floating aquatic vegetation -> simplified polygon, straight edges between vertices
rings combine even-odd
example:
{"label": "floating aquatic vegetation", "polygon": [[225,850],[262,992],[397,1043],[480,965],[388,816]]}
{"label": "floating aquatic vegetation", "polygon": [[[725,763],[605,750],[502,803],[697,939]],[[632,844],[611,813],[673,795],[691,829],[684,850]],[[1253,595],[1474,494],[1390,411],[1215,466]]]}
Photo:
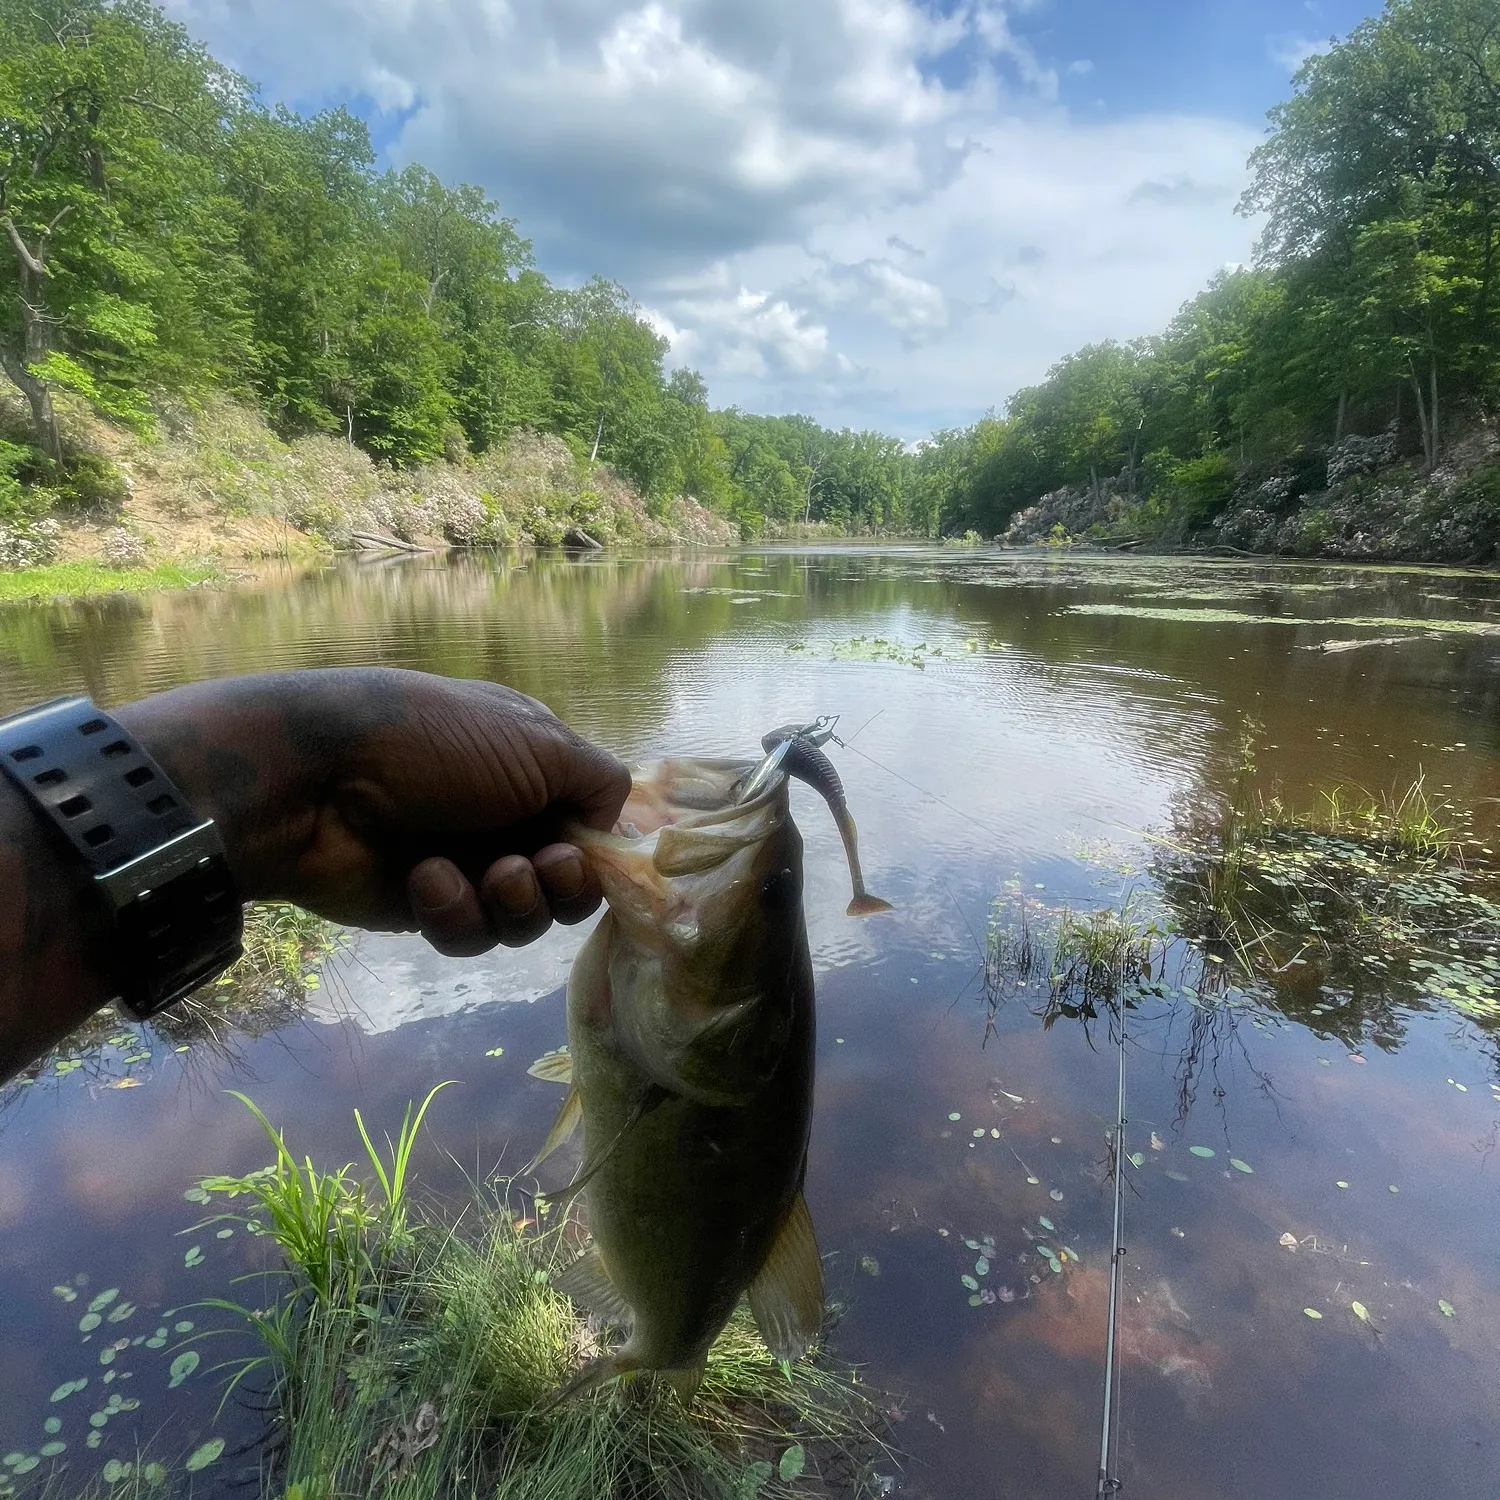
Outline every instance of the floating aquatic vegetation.
{"label": "floating aquatic vegetation", "polygon": [[1329,616],[1324,618],[1251,612],[1225,608],[1085,603],[1070,606],[1066,613],[1096,616],[1136,618],[1186,624],[1248,624],[1329,629],[1340,628],[1397,629],[1405,632],[1500,637],[1500,622],[1446,617]]}
{"label": "floating aquatic vegetation", "polygon": [[1200,803],[1167,835],[1157,837],[1153,868],[1176,931],[1196,948],[1221,994],[1237,989],[1355,1047],[1366,1036],[1385,1046],[1400,1038],[1402,1007],[1447,1006],[1484,1025],[1500,1027],[1500,890],[1488,841],[1474,836],[1470,818],[1430,790],[1424,777],[1379,794],[1343,785],[1326,788],[1307,812],[1255,790],[1253,725],[1242,743],[1240,764],[1229,793],[1205,810]]}
{"label": "floating aquatic vegetation", "polygon": [[[931,661],[943,661],[946,648],[942,645],[931,646],[924,642],[913,643],[877,637],[858,636],[848,640],[833,643],[829,652],[835,660],[876,662],[887,661],[922,669]],[[955,654],[962,654],[963,647]]]}

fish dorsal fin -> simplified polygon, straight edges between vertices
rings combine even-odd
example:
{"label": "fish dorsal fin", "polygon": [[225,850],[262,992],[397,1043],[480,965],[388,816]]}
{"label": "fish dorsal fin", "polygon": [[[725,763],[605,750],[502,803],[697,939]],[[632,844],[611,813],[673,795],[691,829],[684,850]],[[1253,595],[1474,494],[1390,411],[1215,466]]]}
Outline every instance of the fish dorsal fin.
{"label": "fish dorsal fin", "polygon": [[799,1193],[761,1270],[748,1288],[749,1305],[762,1338],[775,1358],[788,1361],[800,1356],[818,1333],[823,1319],[823,1289],[820,1257],[804,1196]]}
{"label": "fish dorsal fin", "polygon": [[570,1137],[582,1119],[583,1114],[581,1093],[575,1085],[570,1088],[562,1106],[540,1150],[522,1170],[523,1176],[531,1173]]}
{"label": "fish dorsal fin", "polygon": [[571,1084],[573,1080],[573,1057],[567,1046],[545,1054],[527,1068],[528,1075],[543,1081],[564,1084]]}
{"label": "fish dorsal fin", "polygon": [[634,1319],[629,1304],[613,1282],[597,1247],[593,1247],[553,1279],[556,1288],[589,1312],[610,1323],[628,1326]]}

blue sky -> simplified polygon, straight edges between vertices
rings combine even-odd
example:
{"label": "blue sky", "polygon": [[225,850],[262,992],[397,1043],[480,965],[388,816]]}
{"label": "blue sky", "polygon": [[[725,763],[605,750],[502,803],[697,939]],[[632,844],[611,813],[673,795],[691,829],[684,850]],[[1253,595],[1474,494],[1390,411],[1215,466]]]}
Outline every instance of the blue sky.
{"label": "blue sky", "polygon": [[670,361],[700,368],[716,401],[764,411],[805,411],[832,425],[875,426],[915,440],[934,428],[970,421],[1086,341],[1153,332],[1218,269],[1250,258],[1255,226],[1234,213],[1247,157],[1298,61],[1378,8],[1353,0],[580,0],[167,0],[167,10],[274,99],[305,109],[346,102],[367,116],[387,162],[422,161],[446,178],[480,182],[534,242],[541,267],[563,282],[599,273],[624,281],[671,347]]}

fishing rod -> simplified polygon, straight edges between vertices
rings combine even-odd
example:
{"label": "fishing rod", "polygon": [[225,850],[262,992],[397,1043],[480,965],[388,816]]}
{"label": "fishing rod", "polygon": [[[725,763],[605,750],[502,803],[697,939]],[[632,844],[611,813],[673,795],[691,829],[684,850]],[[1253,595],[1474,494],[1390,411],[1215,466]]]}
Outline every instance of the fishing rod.
{"label": "fishing rod", "polygon": [[1126,1117],[1126,1002],[1121,996],[1118,1012],[1118,1062],[1117,1115],[1114,1133],[1114,1172],[1113,1233],[1108,1305],[1108,1320],[1103,1393],[1100,1453],[1095,1500],[1117,1493],[1123,1487],[1117,1473],[1116,1411],[1118,1394],[1117,1343],[1119,1288],[1124,1257],[1122,1184],[1125,1156],[1123,1148]]}

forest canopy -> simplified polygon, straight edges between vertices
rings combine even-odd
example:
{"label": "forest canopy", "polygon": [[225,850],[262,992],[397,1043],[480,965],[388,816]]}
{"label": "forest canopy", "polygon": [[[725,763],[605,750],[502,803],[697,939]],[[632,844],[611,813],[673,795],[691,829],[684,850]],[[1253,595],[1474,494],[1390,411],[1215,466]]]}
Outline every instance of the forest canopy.
{"label": "forest canopy", "polygon": [[1491,0],[1389,0],[1384,13],[1302,66],[1251,163],[1242,212],[1264,217],[1255,265],[1220,274],[1158,336],[1081,348],[978,422],[911,446],[879,432],[829,431],[810,418],[714,409],[696,372],[666,367],[668,348],[622,286],[602,279],[560,287],[543,274],[518,226],[477,186],[445,184],[422,166],[379,172],[366,124],[342,108],[308,117],[270,106],[146,0],[0,0],[0,368],[27,399],[33,448],[0,443],[0,478],[67,466],[52,398],[68,390],[114,420],[148,429],[163,397],[225,392],[256,405],[282,435],[333,432],[397,468],[486,453],[522,428],[562,437],[581,462],[608,462],[655,505],[689,494],[751,534],[808,520],[851,532],[994,535],[1040,497],[1066,486],[1115,496],[1127,530],[1179,540],[1213,520],[1245,466],[1286,467],[1353,434],[1385,434],[1434,469],[1451,432],[1500,399],[1495,212],[1500,201],[1500,8]]}

